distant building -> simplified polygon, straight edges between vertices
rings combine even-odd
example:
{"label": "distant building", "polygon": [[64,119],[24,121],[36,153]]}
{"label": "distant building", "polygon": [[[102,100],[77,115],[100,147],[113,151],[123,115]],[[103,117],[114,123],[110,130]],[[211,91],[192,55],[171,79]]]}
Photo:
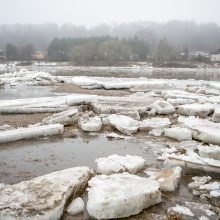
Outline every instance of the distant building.
{"label": "distant building", "polygon": [[45,58],[45,56],[43,52],[39,51],[35,52],[32,54],[33,59],[36,60],[44,60]]}
{"label": "distant building", "polygon": [[220,62],[220,48],[215,52],[211,53],[211,61],[214,62]]}
{"label": "distant building", "polygon": [[5,51],[1,50],[0,51],[0,61],[5,61],[6,59]]}

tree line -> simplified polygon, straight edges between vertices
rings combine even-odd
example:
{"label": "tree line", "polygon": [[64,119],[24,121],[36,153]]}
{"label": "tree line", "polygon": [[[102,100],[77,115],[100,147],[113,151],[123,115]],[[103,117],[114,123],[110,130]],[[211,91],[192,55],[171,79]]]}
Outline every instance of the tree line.
{"label": "tree line", "polygon": [[[94,65],[99,64],[110,65],[122,62],[141,62],[148,61],[159,62],[163,61],[176,60],[180,59],[179,54],[169,43],[166,38],[162,38],[157,45],[156,49],[149,43],[149,39],[145,38],[142,36],[136,36],[129,38],[124,38],[120,39],[116,37],[103,36],[101,37],[59,38],[53,39],[48,46],[46,59],[53,61],[71,61],[78,65]],[[32,60],[32,55],[34,51],[33,45],[29,44],[25,45],[24,47],[18,48],[14,45],[8,42],[5,49],[7,60]],[[188,47],[183,48],[184,54],[184,59],[188,59]]]}
{"label": "tree line", "polygon": [[108,36],[100,37],[76,38],[63,38],[59,39],[55,38],[49,45],[48,50],[48,58],[52,60],[61,61],[73,61],[78,65],[84,64],[88,65],[92,63],[96,63],[101,62],[108,64],[124,61],[145,61],[150,54],[150,48],[148,42],[142,40],[137,37],[126,39],[120,39]]}
{"label": "tree line", "polygon": [[191,21],[172,21],[164,23],[149,22],[138,22],[106,25],[106,24],[99,25],[95,27],[89,28],[82,26],[77,26],[70,24],[59,25],[51,23],[35,25],[29,24],[0,25],[0,50],[4,48],[8,42],[9,42],[15,45],[19,48],[24,47],[29,41],[36,50],[47,50],[49,43],[55,38],[76,38],[99,37],[107,36],[116,37],[120,39],[127,38],[132,38],[136,36],[140,38],[146,38],[152,50],[156,50],[159,41],[165,37],[171,46],[179,51],[187,44],[190,51],[201,51],[212,52],[220,47],[220,26],[214,23],[198,23]]}
{"label": "tree line", "polygon": [[8,43],[5,48],[5,55],[7,60],[23,60],[27,61],[28,60],[32,60],[32,56],[34,52],[34,48],[32,44],[26,44],[25,46],[17,48],[17,46],[13,44],[9,43]]}

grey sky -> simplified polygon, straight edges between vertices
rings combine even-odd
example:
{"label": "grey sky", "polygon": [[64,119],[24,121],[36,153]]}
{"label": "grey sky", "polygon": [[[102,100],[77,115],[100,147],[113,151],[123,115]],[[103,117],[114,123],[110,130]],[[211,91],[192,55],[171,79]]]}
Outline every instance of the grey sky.
{"label": "grey sky", "polygon": [[116,22],[119,23],[123,22],[144,21],[148,20],[160,22],[164,22],[175,19],[182,20],[193,20],[197,22],[215,22],[220,24],[220,0],[0,0],[0,24],[11,23],[36,23],[53,22],[61,24],[64,23],[72,23],[76,25],[80,25],[93,26],[102,23],[112,23]]}

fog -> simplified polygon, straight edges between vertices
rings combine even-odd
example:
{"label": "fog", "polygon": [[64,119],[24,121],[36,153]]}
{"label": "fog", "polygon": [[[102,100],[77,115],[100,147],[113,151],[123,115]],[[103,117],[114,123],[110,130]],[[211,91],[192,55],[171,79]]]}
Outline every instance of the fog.
{"label": "fog", "polygon": [[0,0],[1,9],[0,18],[0,24],[29,23],[38,23],[52,22],[60,24],[67,23],[71,23],[75,25],[85,25],[88,27],[97,25],[101,23],[113,23],[115,22],[120,23],[124,22],[145,21],[166,22],[170,20],[192,20],[198,22],[214,22],[220,24],[220,15],[219,11],[220,5],[220,0],[61,0],[6,0]]}

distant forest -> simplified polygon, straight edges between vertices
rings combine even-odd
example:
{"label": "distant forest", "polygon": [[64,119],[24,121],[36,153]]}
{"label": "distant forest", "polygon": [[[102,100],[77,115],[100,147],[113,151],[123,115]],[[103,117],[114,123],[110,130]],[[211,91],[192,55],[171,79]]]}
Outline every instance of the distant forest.
{"label": "distant forest", "polygon": [[[23,59],[27,57],[25,51],[29,52],[34,51],[46,51],[49,59],[54,60],[72,60],[78,63],[82,63],[101,60],[110,62],[116,60],[134,60],[141,61],[151,57],[159,59],[167,59],[171,57],[177,57],[176,54],[182,52],[186,54],[190,51],[198,51],[211,52],[217,50],[220,46],[220,26],[213,23],[198,24],[194,22],[180,21],[171,21],[166,23],[144,22],[140,22],[124,24],[101,25],[91,28],[87,28],[83,26],[75,26],[71,24],[65,24],[61,26],[54,24],[31,25],[31,24],[0,25],[0,49],[5,50],[6,46],[10,46],[9,49],[15,50]],[[14,46],[17,48],[12,48]]]}

